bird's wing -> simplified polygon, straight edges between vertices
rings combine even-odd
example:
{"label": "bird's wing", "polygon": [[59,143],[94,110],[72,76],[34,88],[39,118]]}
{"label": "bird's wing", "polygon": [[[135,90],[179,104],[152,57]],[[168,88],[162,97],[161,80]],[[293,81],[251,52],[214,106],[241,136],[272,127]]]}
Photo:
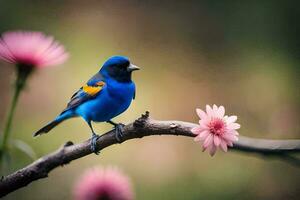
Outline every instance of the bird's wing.
{"label": "bird's wing", "polygon": [[87,101],[97,96],[101,91],[105,84],[105,82],[103,76],[99,73],[95,74],[90,80],[75,93],[72,96],[67,106],[62,112],[63,113],[78,106]]}

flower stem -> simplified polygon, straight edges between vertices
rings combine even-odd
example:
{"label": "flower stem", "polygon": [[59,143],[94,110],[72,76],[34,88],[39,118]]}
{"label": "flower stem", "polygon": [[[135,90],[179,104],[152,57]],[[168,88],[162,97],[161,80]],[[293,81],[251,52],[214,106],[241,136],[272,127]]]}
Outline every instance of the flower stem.
{"label": "flower stem", "polygon": [[7,120],[5,124],[3,135],[0,146],[0,162],[2,161],[3,155],[6,150],[7,146],[7,144],[11,130],[12,121],[13,119],[16,108],[17,103],[21,92],[24,88],[26,81],[29,75],[33,69],[32,67],[28,66],[21,65],[17,65],[17,78],[16,80],[14,93],[11,104],[8,114]]}

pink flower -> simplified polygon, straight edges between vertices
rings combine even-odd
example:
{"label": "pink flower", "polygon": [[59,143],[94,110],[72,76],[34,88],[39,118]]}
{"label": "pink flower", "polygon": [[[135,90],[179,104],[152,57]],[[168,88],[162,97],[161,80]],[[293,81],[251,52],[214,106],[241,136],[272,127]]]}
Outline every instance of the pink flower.
{"label": "pink flower", "polygon": [[78,181],[74,188],[74,194],[75,200],[132,200],[134,195],[131,186],[129,178],[125,175],[119,170],[116,168],[110,167],[108,168],[94,168],[87,171],[82,176]]}
{"label": "pink flower", "polygon": [[68,53],[66,53],[64,47],[56,41],[54,39],[52,36],[47,36],[40,32],[33,32],[18,31],[14,32],[7,32],[3,33],[0,39],[0,59],[14,64],[32,67],[37,67],[39,68],[47,66],[57,65],[63,63],[68,57]]}
{"label": "pink flower", "polygon": [[238,135],[237,129],[240,129],[240,124],[236,123],[237,116],[224,116],[225,112],[225,108],[222,106],[218,107],[214,104],[212,108],[208,105],[206,105],[206,112],[200,109],[196,109],[197,114],[200,118],[199,122],[199,126],[195,127],[191,130],[196,136],[194,140],[197,142],[203,142],[203,151],[208,149],[211,156],[213,156],[219,146],[224,152],[227,152],[227,146],[233,147],[233,142],[238,140]]}

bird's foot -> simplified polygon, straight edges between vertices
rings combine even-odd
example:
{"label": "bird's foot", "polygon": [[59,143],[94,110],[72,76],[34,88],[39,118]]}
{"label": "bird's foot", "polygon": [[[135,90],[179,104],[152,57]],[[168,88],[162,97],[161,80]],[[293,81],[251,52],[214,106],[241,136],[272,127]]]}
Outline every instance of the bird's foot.
{"label": "bird's foot", "polygon": [[119,123],[115,125],[115,134],[116,140],[120,143],[124,142],[123,141],[123,139],[124,127],[125,125],[121,123]]}
{"label": "bird's foot", "polygon": [[93,134],[91,140],[91,151],[95,153],[97,156],[100,152],[101,151],[97,150],[97,140],[98,140],[100,136],[94,133]]}

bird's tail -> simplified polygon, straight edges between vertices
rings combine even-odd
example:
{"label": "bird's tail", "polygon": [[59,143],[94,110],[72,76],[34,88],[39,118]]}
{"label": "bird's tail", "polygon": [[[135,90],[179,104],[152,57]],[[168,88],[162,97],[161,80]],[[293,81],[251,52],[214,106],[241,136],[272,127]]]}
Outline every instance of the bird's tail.
{"label": "bird's tail", "polygon": [[65,120],[70,118],[75,116],[74,115],[71,111],[69,112],[64,112],[61,114],[55,119],[51,122],[46,125],[33,134],[34,137],[40,135],[47,133],[59,124]]}

